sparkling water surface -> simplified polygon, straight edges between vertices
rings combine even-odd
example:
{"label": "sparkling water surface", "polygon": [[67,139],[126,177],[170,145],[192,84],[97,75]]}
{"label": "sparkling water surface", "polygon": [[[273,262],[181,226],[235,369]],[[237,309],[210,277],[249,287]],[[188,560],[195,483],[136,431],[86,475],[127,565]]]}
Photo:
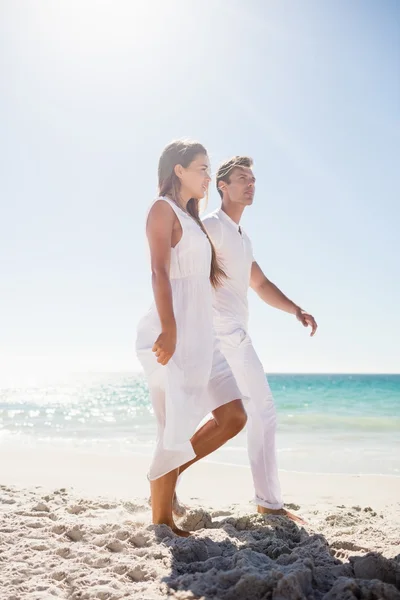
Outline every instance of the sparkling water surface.
{"label": "sparkling water surface", "polygon": [[[282,469],[315,472],[376,473],[400,475],[400,375],[347,375],[270,374],[268,378],[275,399],[278,416],[278,433],[277,440],[279,465]],[[139,453],[151,456],[155,438],[155,423],[146,383],[142,375],[119,373],[107,374],[67,375],[47,384],[2,386],[0,390],[0,442],[36,445],[51,444],[74,449],[80,448],[101,453]],[[246,435],[244,431],[208,459],[214,461],[247,466]]]}

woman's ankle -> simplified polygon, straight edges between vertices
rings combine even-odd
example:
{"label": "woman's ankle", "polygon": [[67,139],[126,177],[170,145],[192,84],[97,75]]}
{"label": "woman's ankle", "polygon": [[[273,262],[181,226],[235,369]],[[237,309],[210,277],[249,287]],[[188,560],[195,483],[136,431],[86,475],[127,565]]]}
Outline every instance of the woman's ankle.
{"label": "woman's ankle", "polygon": [[153,516],[152,521],[154,525],[166,525],[170,527],[172,529],[176,527],[176,526],[172,518],[173,517],[164,517],[166,518],[160,517],[154,517]]}

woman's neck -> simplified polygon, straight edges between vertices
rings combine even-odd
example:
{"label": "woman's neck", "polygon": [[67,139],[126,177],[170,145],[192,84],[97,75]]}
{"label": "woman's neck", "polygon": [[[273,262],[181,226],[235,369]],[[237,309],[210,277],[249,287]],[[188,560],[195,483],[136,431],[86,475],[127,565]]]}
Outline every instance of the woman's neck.
{"label": "woman's neck", "polygon": [[192,196],[189,192],[184,192],[186,191],[181,189],[174,199],[171,194],[170,198],[173,200],[185,211],[187,211],[187,205]]}

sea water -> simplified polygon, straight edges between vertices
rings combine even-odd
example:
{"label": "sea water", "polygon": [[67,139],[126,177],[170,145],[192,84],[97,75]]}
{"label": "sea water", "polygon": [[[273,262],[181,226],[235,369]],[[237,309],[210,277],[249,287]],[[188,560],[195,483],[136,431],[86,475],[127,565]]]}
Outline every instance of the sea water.
{"label": "sea water", "polygon": [[[278,418],[277,444],[280,469],[310,472],[367,473],[400,475],[400,375],[302,374],[270,374],[268,378],[275,400]],[[141,374],[121,373],[68,375],[48,383],[0,386],[0,451],[7,444],[22,446],[59,446],[99,453],[120,454],[140,454],[152,457],[156,432],[155,422],[145,379]],[[207,459],[211,461],[247,467],[246,432],[243,432]]]}

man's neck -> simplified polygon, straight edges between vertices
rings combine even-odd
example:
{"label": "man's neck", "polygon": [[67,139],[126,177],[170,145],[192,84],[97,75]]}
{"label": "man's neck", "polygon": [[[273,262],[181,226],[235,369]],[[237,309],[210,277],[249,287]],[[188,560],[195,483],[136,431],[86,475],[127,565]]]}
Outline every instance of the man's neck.
{"label": "man's neck", "polygon": [[222,203],[221,208],[221,210],[227,214],[233,221],[239,225],[240,221],[241,218],[245,208],[246,207],[238,204],[226,204]]}

